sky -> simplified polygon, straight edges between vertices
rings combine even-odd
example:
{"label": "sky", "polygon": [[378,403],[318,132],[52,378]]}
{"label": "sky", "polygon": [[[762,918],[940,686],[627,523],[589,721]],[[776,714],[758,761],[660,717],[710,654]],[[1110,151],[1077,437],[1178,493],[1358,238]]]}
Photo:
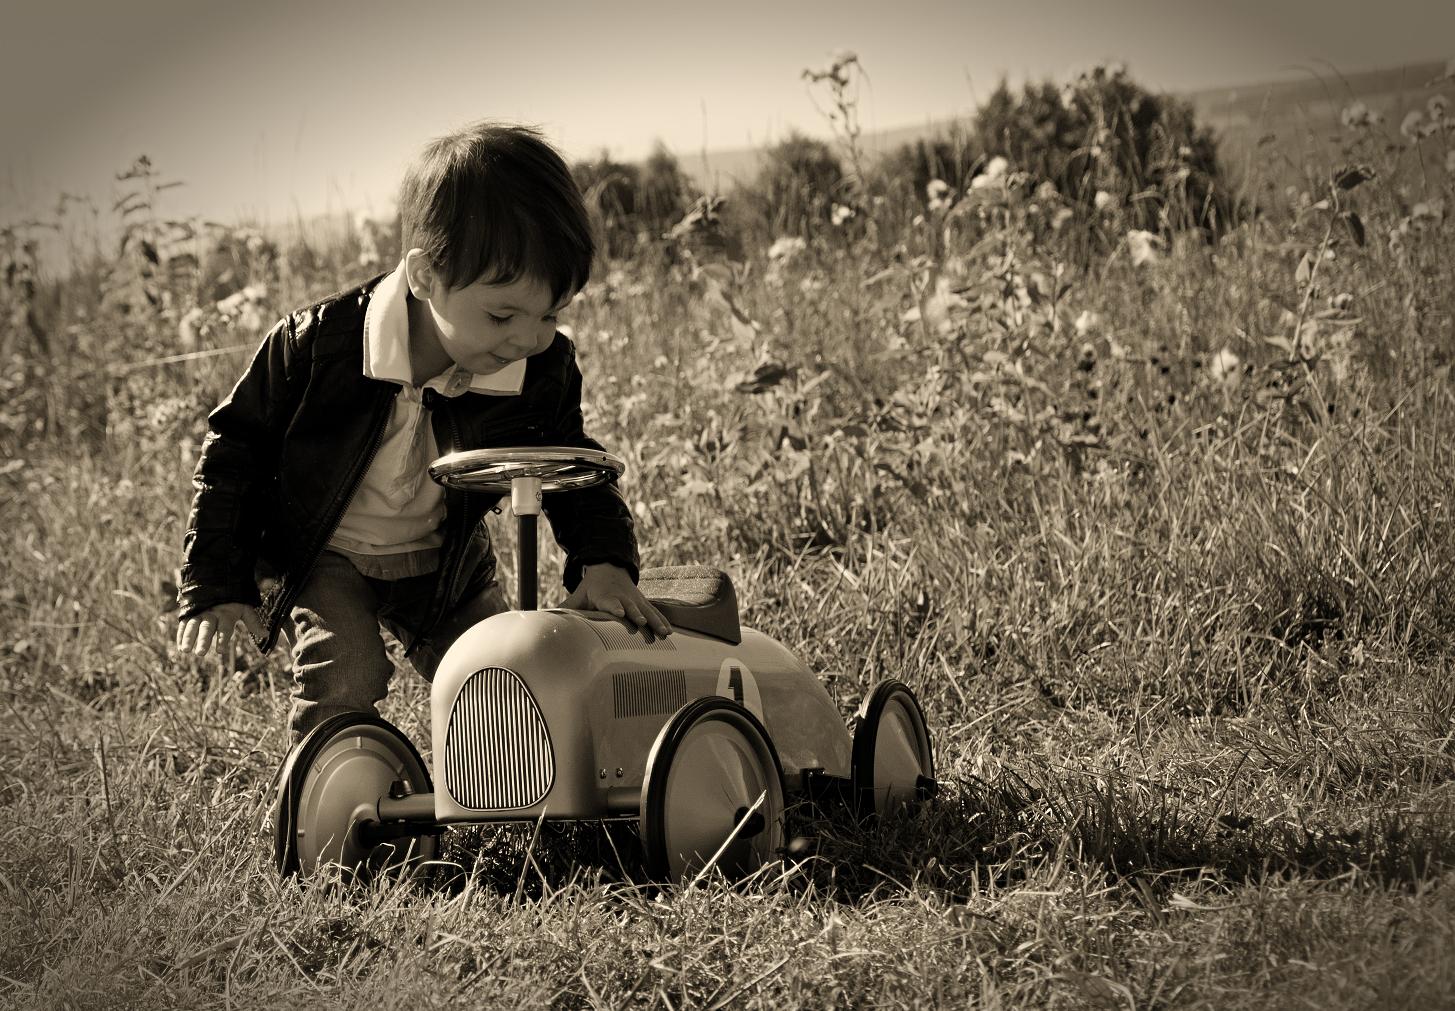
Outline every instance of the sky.
{"label": "sky", "polygon": [[643,157],[659,139],[684,161],[707,149],[740,148],[782,138],[790,128],[826,136],[826,127],[800,75],[838,49],[853,50],[867,73],[859,112],[866,130],[897,128],[967,114],[1001,80],[1062,79],[1101,60],[1123,60],[1136,80],[1154,89],[1181,90],[1284,79],[1332,68],[1347,72],[1455,56],[1455,4],[1447,0],[1013,0],[1009,2],[746,0],[700,6],[687,0],[533,0],[461,3],[295,0],[0,0],[1,222],[46,213],[62,190],[88,194],[109,208],[116,174],[145,152],[165,176],[184,184],[166,197],[174,212],[267,223],[328,211],[387,210],[403,166],[424,142],[468,121],[493,117],[537,125],[569,156]]}

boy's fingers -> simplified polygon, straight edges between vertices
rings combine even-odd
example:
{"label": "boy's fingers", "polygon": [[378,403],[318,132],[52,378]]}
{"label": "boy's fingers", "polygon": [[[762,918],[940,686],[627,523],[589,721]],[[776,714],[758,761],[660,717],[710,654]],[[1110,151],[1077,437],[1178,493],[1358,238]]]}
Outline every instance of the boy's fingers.
{"label": "boy's fingers", "polygon": [[179,628],[178,647],[183,652],[187,652],[192,648],[197,632],[197,622],[195,618],[188,618]]}
{"label": "boy's fingers", "polygon": [[648,603],[646,609],[649,622],[654,631],[663,636],[670,635],[672,631],[671,625],[656,607]]}
{"label": "boy's fingers", "polygon": [[197,640],[194,647],[194,653],[199,656],[205,655],[210,645],[215,628],[214,619],[205,617],[200,620],[198,627]]}

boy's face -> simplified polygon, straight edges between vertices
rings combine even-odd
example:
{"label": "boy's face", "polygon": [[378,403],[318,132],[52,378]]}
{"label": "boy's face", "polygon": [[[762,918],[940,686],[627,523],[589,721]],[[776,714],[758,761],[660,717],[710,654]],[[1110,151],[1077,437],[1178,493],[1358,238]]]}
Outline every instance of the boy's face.
{"label": "boy's face", "polygon": [[490,284],[477,281],[462,288],[450,289],[444,285],[438,273],[423,262],[406,266],[411,290],[429,311],[425,314],[441,350],[455,363],[474,374],[490,374],[519,359],[544,351],[552,343],[557,325],[557,314],[571,299],[570,294],[558,303],[553,300],[549,286],[530,276],[505,284]]}

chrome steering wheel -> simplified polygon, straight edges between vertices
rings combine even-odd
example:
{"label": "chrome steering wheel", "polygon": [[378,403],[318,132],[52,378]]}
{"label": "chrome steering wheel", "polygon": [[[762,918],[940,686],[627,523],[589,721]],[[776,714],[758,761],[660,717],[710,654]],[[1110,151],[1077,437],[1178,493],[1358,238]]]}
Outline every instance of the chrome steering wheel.
{"label": "chrome steering wheel", "polygon": [[512,492],[514,482],[519,478],[538,479],[540,492],[577,490],[595,486],[622,474],[626,466],[620,459],[606,452],[576,447],[528,446],[469,450],[452,453],[436,459],[429,467],[430,478],[443,485],[460,490],[501,494]]}

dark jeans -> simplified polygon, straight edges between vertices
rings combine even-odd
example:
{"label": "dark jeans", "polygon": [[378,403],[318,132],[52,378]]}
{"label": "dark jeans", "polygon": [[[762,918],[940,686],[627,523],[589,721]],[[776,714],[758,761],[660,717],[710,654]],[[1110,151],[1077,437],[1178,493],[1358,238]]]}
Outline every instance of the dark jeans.
{"label": "dark jeans", "polygon": [[[325,550],[295,602],[283,630],[291,646],[294,683],[290,727],[295,743],[320,722],[340,712],[377,712],[376,704],[386,696],[393,665],[387,654],[381,626],[405,643],[413,643],[415,629],[429,604],[436,573],[388,581],[365,576],[343,555]],[[425,679],[431,681],[442,656],[459,635],[482,620],[509,608],[493,574],[469,582],[456,609],[443,617],[428,639],[410,654],[410,661]]]}

